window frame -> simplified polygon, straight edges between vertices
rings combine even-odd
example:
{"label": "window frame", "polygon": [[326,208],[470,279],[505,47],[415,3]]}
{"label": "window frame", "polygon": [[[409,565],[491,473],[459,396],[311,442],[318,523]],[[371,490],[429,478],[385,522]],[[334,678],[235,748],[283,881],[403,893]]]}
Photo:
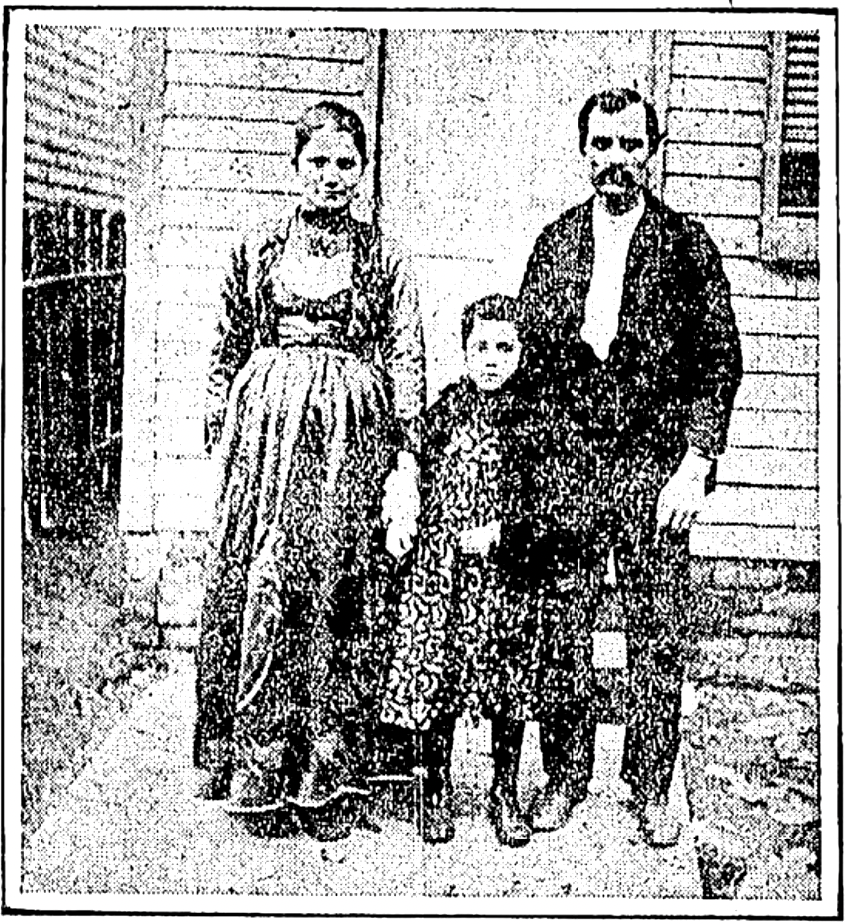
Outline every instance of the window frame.
{"label": "window frame", "polygon": [[760,256],[762,260],[770,262],[815,262],[818,258],[818,216],[779,215],[779,193],[781,157],[784,148],[782,138],[785,91],[787,31],[780,31],[772,33],[772,56],[768,100],[767,127],[764,148],[764,159],[762,229]]}

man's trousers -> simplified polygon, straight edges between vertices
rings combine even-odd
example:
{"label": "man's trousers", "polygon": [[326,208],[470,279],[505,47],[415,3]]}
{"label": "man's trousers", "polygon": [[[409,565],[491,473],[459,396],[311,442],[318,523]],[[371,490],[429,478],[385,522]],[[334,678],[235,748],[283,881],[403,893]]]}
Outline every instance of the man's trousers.
{"label": "man's trousers", "polygon": [[[609,552],[614,551],[617,581],[626,620],[628,682],[626,707],[627,717],[622,776],[631,786],[636,800],[654,800],[668,796],[680,741],[681,692],[690,639],[689,532],[656,531],[657,497],[672,471],[645,453],[631,452],[602,462],[602,475],[596,486],[602,500],[594,569],[578,571],[572,607],[594,626]],[[579,721],[565,715],[541,726],[541,737],[545,767],[581,788],[590,774],[594,750],[584,740],[595,733],[595,716],[591,719],[588,711]]]}

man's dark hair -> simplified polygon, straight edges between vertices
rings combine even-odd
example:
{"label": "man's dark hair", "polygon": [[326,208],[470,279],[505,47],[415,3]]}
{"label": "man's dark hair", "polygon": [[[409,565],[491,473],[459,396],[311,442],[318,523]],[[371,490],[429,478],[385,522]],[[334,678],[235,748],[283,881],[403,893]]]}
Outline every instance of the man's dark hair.
{"label": "man's dark hair", "polygon": [[522,334],[520,322],[521,315],[520,304],[516,298],[498,294],[492,294],[467,305],[462,311],[461,332],[462,348],[466,350],[468,341],[476,322],[480,320],[489,320],[508,321],[514,324],[522,340]]}
{"label": "man's dark hair", "polygon": [[579,142],[580,153],[585,154],[589,129],[590,116],[594,108],[599,107],[601,111],[607,114],[615,114],[634,104],[643,104],[645,113],[650,156],[657,150],[661,137],[656,111],[652,103],[644,99],[638,91],[632,88],[616,88],[603,91],[592,95],[583,106],[578,116]]}

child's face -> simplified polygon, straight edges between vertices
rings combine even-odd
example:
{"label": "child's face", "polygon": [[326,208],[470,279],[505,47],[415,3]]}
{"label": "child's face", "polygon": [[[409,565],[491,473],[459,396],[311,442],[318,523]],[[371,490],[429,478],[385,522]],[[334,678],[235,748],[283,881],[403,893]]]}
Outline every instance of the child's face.
{"label": "child's face", "polygon": [[469,375],[482,391],[494,391],[500,388],[515,372],[519,364],[522,348],[515,325],[510,321],[477,319],[470,333],[465,350],[466,369]]}

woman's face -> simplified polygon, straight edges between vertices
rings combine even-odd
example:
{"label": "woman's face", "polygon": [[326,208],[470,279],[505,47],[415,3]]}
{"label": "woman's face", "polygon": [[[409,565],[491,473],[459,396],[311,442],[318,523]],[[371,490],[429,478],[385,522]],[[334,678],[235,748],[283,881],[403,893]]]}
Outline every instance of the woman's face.
{"label": "woman's face", "polygon": [[297,163],[297,168],[305,198],[312,207],[324,210],[341,210],[349,205],[362,175],[363,169],[362,159],[353,142],[351,134],[327,127],[316,132],[300,153]]}

